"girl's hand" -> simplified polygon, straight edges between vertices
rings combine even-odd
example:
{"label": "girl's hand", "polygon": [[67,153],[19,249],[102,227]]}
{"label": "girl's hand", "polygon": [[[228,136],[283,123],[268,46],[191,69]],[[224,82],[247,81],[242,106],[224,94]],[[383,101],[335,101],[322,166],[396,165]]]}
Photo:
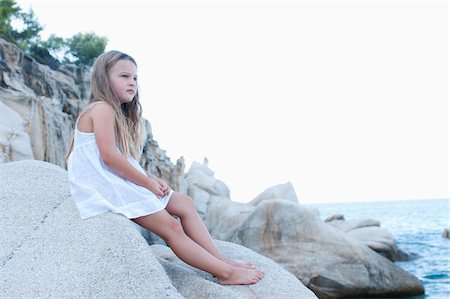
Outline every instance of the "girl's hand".
{"label": "girl's hand", "polygon": [[164,193],[164,197],[168,195],[169,193],[170,188],[169,187],[162,179],[157,178],[156,180],[157,180],[160,186],[162,192]]}
{"label": "girl's hand", "polygon": [[146,186],[148,190],[155,194],[159,199],[165,196],[167,194],[165,194],[163,186],[162,187],[159,181],[155,179],[149,178],[147,186]]}

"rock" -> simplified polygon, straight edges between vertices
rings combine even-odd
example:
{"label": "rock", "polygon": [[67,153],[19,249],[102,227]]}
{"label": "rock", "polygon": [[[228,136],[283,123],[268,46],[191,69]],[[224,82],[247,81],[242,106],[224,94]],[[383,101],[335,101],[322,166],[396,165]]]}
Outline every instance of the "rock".
{"label": "rock", "polygon": [[298,279],[273,261],[254,252],[244,247],[232,243],[220,241],[216,241],[217,246],[225,255],[234,259],[252,261],[257,267],[265,270],[265,275],[263,279],[256,284],[245,287],[239,286],[227,286],[226,288],[216,283],[212,276],[204,272],[192,267],[188,267],[179,259],[174,254],[168,247],[153,244],[152,249],[159,258],[168,275],[179,292],[186,298],[205,298],[199,294],[208,294],[207,298],[300,298],[304,299],[311,298],[317,298],[313,293],[299,282]]}
{"label": "rock", "polygon": [[37,60],[38,62],[42,64],[47,65],[53,70],[57,70],[61,64],[60,62],[51,55],[47,49],[36,45],[32,45],[29,49],[33,58]]}
{"label": "rock", "polygon": [[26,123],[19,114],[1,102],[0,103],[0,163],[15,160],[33,159],[34,157],[29,136],[26,131]]}
{"label": "rock", "polygon": [[337,220],[341,221],[345,221],[345,219],[344,215],[340,214],[336,214],[332,215],[328,217],[323,221],[327,222],[331,222]]}
{"label": "rock", "polygon": [[[301,205],[289,196],[281,196],[286,199],[276,199],[277,194],[295,194],[294,189],[288,190],[289,184],[282,185],[283,192],[277,193],[272,190],[280,190],[278,186],[262,193],[257,199],[248,204],[234,202],[230,199],[209,193],[214,183],[214,179],[206,165],[196,164],[193,172],[189,171],[186,175],[186,182],[197,182],[200,176],[202,184],[189,185],[190,195],[197,201],[196,195],[201,194],[205,217],[208,221],[208,228],[214,238],[240,244],[272,259],[291,272],[320,298],[337,298],[377,296],[381,297],[419,295],[423,294],[424,290],[419,280],[368,247],[364,242],[380,248],[391,244],[391,235],[384,230],[376,230],[380,234],[375,240],[364,236],[364,229],[372,230],[380,223],[375,220],[366,220],[344,224],[340,223],[341,227],[333,227],[332,223],[342,221],[330,219],[330,223],[322,221],[316,211]],[[354,231],[352,236],[348,236],[348,231]],[[340,220],[344,217],[334,217]]]}
{"label": "rock", "polygon": [[216,283],[214,278],[208,273],[192,268],[175,257],[170,249],[161,245],[149,246],[133,222],[119,214],[107,213],[85,220],[81,219],[70,195],[67,172],[61,168],[50,163],[33,160],[20,161],[0,164],[0,225],[2,229],[0,233],[0,298],[200,298],[229,299],[231,294],[235,298],[262,298],[267,294],[275,296],[279,294],[286,298],[318,298],[300,283],[294,276],[272,261],[238,245],[218,241],[218,244],[229,257],[250,259],[266,271],[266,277],[256,285],[248,286],[223,286]]}
{"label": "rock", "polygon": [[[207,192],[212,195],[216,196],[225,197],[229,197],[230,191],[228,187],[221,181],[214,178],[214,172],[208,168],[208,162],[206,158],[203,164],[198,164],[200,163],[194,161],[191,166],[190,170],[194,175],[190,177],[189,186],[194,186],[199,188]],[[204,169],[208,169],[205,173]]]}
{"label": "rock", "polygon": [[344,232],[349,232],[353,230],[368,227],[380,227],[380,223],[378,220],[372,219],[362,219],[352,220],[346,221],[344,216],[342,215],[334,215],[329,217],[324,221]]}
{"label": "rock", "polygon": [[392,235],[388,230],[377,227],[364,227],[358,228],[347,232],[347,236],[353,237],[354,238],[365,244],[370,248],[379,253],[382,252],[388,252],[395,246],[395,241]]}
{"label": "rock", "polygon": [[386,229],[380,227],[380,221],[373,219],[362,219],[345,221],[344,215],[334,215],[327,218],[325,222],[329,224],[343,232],[345,232],[348,237],[351,237],[372,249],[373,250],[392,261],[406,261],[414,259],[417,255],[411,253],[407,253],[398,248],[393,235]]}
{"label": "rock", "polygon": [[[221,240],[229,240],[234,230],[238,228],[243,220],[243,215],[252,211],[254,208],[246,204],[235,203],[229,200],[229,191],[228,187],[222,185],[223,183],[213,177],[214,173],[208,166],[206,158],[203,164],[194,161],[191,166],[189,172],[185,178],[188,185],[188,195],[195,199],[195,203],[200,216],[212,235]],[[236,209],[236,204],[240,206]]]}
{"label": "rock", "polygon": [[288,183],[276,185],[267,189],[250,202],[250,204],[256,206],[263,201],[268,200],[276,199],[280,199],[290,201],[296,203],[298,203],[298,199],[293,187],[291,183],[289,181]]}

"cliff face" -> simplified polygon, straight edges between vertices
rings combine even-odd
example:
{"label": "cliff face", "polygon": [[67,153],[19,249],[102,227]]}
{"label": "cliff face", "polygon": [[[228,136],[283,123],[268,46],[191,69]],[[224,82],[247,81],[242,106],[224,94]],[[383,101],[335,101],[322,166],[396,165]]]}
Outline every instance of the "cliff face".
{"label": "cliff face", "polygon": [[[75,121],[80,111],[87,104],[89,92],[89,73],[82,70],[72,65],[61,65],[58,70],[52,70],[48,66],[37,63],[33,58],[22,51],[19,47],[0,38],[0,163],[21,160],[32,159],[46,161],[65,168],[65,157],[73,132]],[[184,171],[184,162],[181,157],[175,166],[166,155],[164,150],[160,149],[157,142],[153,139],[150,123],[146,122],[146,143],[141,163],[148,170],[166,180],[175,189],[179,191]]]}

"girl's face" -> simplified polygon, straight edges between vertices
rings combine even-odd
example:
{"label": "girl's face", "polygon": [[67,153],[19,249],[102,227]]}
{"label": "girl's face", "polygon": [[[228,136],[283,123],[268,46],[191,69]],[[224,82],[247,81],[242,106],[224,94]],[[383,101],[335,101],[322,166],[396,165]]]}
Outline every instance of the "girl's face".
{"label": "girl's face", "polygon": [[132,101],[137,92],[137,68],[135,64],[129,60],[123,59],[118,61],[110,70],[109,75],[109,81],[113,90],[117,95],[121,104],[128,103]]}

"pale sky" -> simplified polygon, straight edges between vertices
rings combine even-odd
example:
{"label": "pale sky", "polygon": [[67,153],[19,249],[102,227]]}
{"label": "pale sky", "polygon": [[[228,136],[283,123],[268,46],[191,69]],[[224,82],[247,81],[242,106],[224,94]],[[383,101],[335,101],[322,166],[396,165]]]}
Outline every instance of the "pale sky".
{"label": "pale sky", "polygon": [[185,157],[187,171],[192,161],[202,162],[206,156],[216,178],[224,181],[231,190],[231,199],[246,203],[270,186],[291,181],[301,203],[449,198],[449,1],[16,1],[27,11],[31,5],[41,24],[45,25],[44,38],[53,33],[62,37],[70,37],[76,33],[92,31],[109,39],[107,50],[115,49],[128,53],[137,60],[144,117],[152,123],[154,137],[174,163],[181,156]]}

